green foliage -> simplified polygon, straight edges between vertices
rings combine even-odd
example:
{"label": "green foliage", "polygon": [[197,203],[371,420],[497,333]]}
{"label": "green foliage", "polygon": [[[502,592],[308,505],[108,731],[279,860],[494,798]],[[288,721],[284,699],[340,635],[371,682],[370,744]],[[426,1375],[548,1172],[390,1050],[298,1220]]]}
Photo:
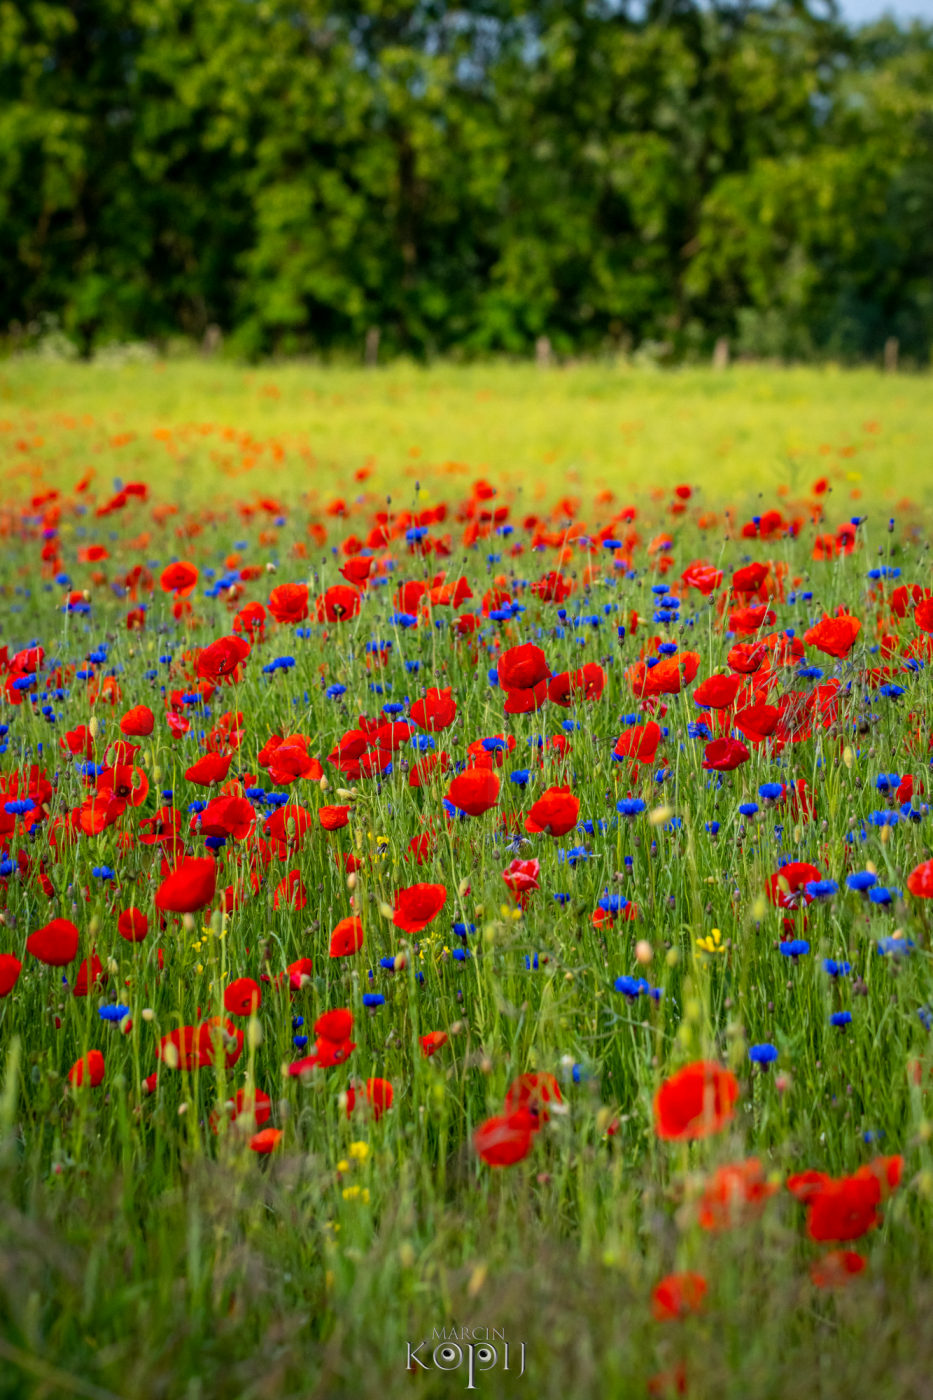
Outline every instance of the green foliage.
{"label": "green foliage", "polygon": [[926,358],[933,335],[931,143],[933,139],[933,45],[930,30],[882,24],[854,35],[799,3],[652,6],[637,20],[626,5],[474,0],[467,6],[272,0],[249,6],[227,0],[86,0],[70,5],[29,1],[0,7],[0,324],[55,314],[84,351],[109,340],[198,338],[215,322],[245,354],[303,351],[360,354],[368,328],[379,327],[385,352],[526,353],[542,334],[564,355],[661,340],[679,357],[708,351],[713,333],[736,334],[748,353],[874,355],[892,333],[915,358]]}

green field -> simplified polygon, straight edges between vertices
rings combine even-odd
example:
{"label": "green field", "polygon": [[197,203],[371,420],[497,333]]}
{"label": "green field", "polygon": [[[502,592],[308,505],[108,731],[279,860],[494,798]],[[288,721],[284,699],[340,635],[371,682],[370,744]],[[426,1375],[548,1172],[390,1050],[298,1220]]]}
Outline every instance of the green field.
{"label": "green field", "polygon": [[[929,378],[759,367],[661,372],[617,366],[339,369],[190,362],[114,366],[5,361],[0,381],[0,1400],[388,1400],[444,1400],[468,1390],[467,1339],[500,1347],[475,1389],[498,1400],[620,1400],[682,1394],[712,1400],[928,1400],[933,1370],[933,803],[929,537]],[[655,1098],[680,1069],[713,1060],[737,1097],[701,1132],[668,1123]],[[707,1294],[672,1319],[652,1293],[667,1274],[701,1274]],[[513,1089],[523,1075],[553,1076],[561,1101],[514,1114]],[[445,899],[421,928],[403,919],[400,890],[442,885]],[[491,1165],[480,1129],[501,1119],[523,1149],[511,1165]],[[211,887],[188,904],[162,897],[190,857]],[[500,780],[473,816],[452,785],[471,770]],[[573,497],[589,533],[567,543],[571,502],[551,513],[546,539],[522,517]],[[457,715],[434,729],[412,707],[449,686]],[[775,506],[795,519],[766,538],[732,528]],[[540,862],[525,906],[502,876],[515,859]],[[352,1043],[316,1028],[322,1014],[352,1011]],[[374,572],[358,594],[334,572],[366,558]],[[434,1352],[454,1327],[462,1357],[448,1372]],[[441,504],[447,517],[417,526],[394,513]],[[656,746],[639,766],[627,744],[654,725]],[[553,787],[568,822],[531,816]],[[365,941],[353,951],[330,942],[355,917]],[[368,1106],[367,1081],[393,1085],[385,1113]],[[241,978],[262,995],[255,1008],[226,999]],[[489,503],[511,507],[512,534],[494,532]],[[845,1208],[817,1229],[817,1210],[837,1192]],[[134,943],[119,917],[132,909],[148,922]],[[138,706],[151,710],[151,731],[120,723]],[[462,577],[472,591],[453,606],[441,590]],[[514,684],[515,648],[539,669]],[[792,1183],[804,1171],[823,1173],[807,1198]],[[198,571],[187,597],[170,560]],[[114,481],[148,483],[149,495],[114,493]]]}
{"label": "green field", "polygon": [[[0,365],[0,448],[12,481],[38,471],[52,484],[86,468],[160,483],[185,500],[248,495],[269,489],[270,442],[285,448],[284,462],[275,466],[276,489],[329,495],[352,488],[352,473],[368,464],[374,469],[367,489],[391,492],[422,478],[455,495],[484,473],[531,501],[569,489],[580,495],[608,487],[621,496],[684,480],[700,487],[712,503],[781,485],[800,492],[825,474],[847,495],[860,490],[886,502],[906,495],[923,500],[930,486],[930,376],[883,376],[877,371],[736,366],[723,373],[698,368],[667,372],[593,363],[548,370],[504,363],[469,368],[392,366],[368,372],[292,364],[254,369],[195,361],[126,365],[56,365],[22,359]],[[169,443],[152,439],[157,429],[172,429]],[[16,446],[24,434],[31,440],[26,454]]]}

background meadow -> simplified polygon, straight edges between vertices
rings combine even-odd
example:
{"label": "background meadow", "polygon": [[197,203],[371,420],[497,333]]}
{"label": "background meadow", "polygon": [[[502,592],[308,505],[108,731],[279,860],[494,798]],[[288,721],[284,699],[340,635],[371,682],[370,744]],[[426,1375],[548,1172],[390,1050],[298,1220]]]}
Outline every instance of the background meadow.
{"label": "background meadow", "polygon": [[[118,1397],[447,1396],[467,1387],[466,1369],[408,1373],[407,1351],[443,1327],[499,1328],[526,1356],[524,1376],[495,1367],[476,1378],[486,1395],[926,1396],[932,1359],[931,1300],[933,989],[927,904],[906,891],[910,871],[930,857],[929,674],[924,634],[891,604],[895,586],[929,587],[929,379],[834,369],[651,370],[614,362],[545,369],[514,365],[346,370],[291,364],[250,370],[213,361],[61,365],[23,357],[0,363],[0,459],[4,561],[2,636],[10,655],[38,641],[68,674],[17,706],[5,687],[3,774],[37,763],[50,773],[49,822],[82,805],[89,781],[58,739],[95,719],[102,753],[131,705],[151,705],[157,724],[135,758],[150,795],[121,822],[51,849],[44,833],[9,837],[34,863],[6,870],[0,950],[23,958],[21,980],[0,1005],[0,1357],[0,1395]],[[844,604],[863,621],[855,649],[840,661],[807,647],[818,676],[781,668],[774,693],[808,696],[838,677],[839,707],[778,753],[763,743],[732,773],[708,772],[691,688],[666,697],[659,759],[635,774],[611,756],[621,732],[646,719],[628,674],[651,637],[698,653],[698,681],[724,666],[730,646],[715,599],[691,590],[659,621],[657,597],[700,557],[724,571],[766,562],[778,630],[805,631]],[[244,714],[232,772],[263,776],[260,754],[271,733],[305,733],[330,785],[302,778],[288,793],[310,811],[344,799],[350,825],[328,833],[317,824],[226,918],[217,907],[158,926],[158,849],[120,838],[166,803],[181,813],[183,837],[203,855],[189,804],[209,795],[184,778],[226,711]],[[452,687],[458,719],[434,744],[460,764],[483,736],[510,735],[497,809],[464,821],[443,811],[452,772],[411,787],[412,755],[395,751],[392,772],[351,781],[326,762],[343,733],[387,703],[409,708],[427,686]],[[804,1168],[851,1174],[881,1153],[904,1155],[903,1178],[859,1248],[866,1270],[837,1290],[812,1282],[821,1254],[783,1181]],[[312,609],[300,632],[269,619],[240,678],[193,707],[191,732],[173,738],[165,703],[195,684],[191,652],[232,631],[237,611],[283,582],[308,582]],[[664,1077],[702,1055],[732,1068],[742,1089],[733,1120],[705,1141],[666,1143],[654,1133],[652,1099]],[[313,604],[382,512],[425,511],[449,507],[423,537],[390,539],[394,568],[347,623],[318,623]],[[531,640],[556,673],[598,663],[608,678],[601,698],[510,716],[488,674],[502,651]],[[564,1099],[516,1166],[491,1170],[471,1149],[471,1136],[522,1072],[555,1075]],[[233,1063],[159,1067],[159,1037],[224,1013],[224,987],[237,976],[257,979],[263,998]],[[715,1168],[753,1156],[774,1195],[725,1230],[701,1227],[702,1199]],[[101,958],[101,978],[75,997],[73,968],[44,968],[22,952],[27,934],[56,915],[78,924],[81,959]],[[354,1012],[352,1060],[306,1077],[282,1075],[321,1012],[344,1005]],[[796,913],[774,907],[764,890],[785,855],[812,863],[840,888]],[[395,589],[443,571],[470,581],[473,599],[408,626]],[[580,825],[560,839],[526,834],[520,815],[548,785],[567,782],[580,801]],[[650,1294],[662,1275],[690,1269],[709,1281],[704,1309],[677,1321],[657,1321]],[[404,944],[391,916],[395,891],[420,880],[446,885],[444,911]],[[568,513],[596,531],[637,529],[629,570],[560,537]],[[237,1089],[268,1093],[276,1150],[261,1156],[226,1103]],[[464,544],[467,508],[508,504],[513,531]],[[525,608],[458,638],[452,615],[475,612],[498,589]],[[202,573],[188,612],[158,586],[171,559],[193,561]],[[540,859],[540,885],[521,910],[501,877],[515,855]],[[364,922],[363,950],[329,958],[330,930],[355,910]],[[91,1048],[103,1051],[107,1075],[96,1089],[68,1087],[68,1069]],[[813,811],[762,802],[760,784],[805,781]],[[131,901],[149,913],[150,933],[134,945],[117,934],[117,912]],[[394,1104],[377,1121],[360,1088],[373,1075],[394,1084]],[[846,889],[846,875],[871,868],[892,896],[885,904]],[[218,891],[244,880],[240,844],[218,850]],[[560,605],[529,585],[558,566],[577,586]],[[299,870],[310,899],[296,910],[274,895],[285,870]],[[637,919],[593,922],[606,891],[637,905]],[[311,981],[295,990],[275,979],[300,957],[313,959]],[[795,961],[778,951],[788,918],[810,948]],[[146,482],[149,496],[97,514],[127,482]],[[769,539],[741,528],[773,507],[785,520]],[[914,777],[911,813],[895,800],[890,775]],[[767,1041],[778,1053],[771,1069],[752,1066],[748,1048]],[[616,990],[625,976],[643,976],[660,997]],[[533,551],[530,513],[559,537]],[[852,551],[824,541],[856,517]],[[641,796],[645,814],[623,818],[616,802]],[[442,1030],[448,1042],[426,1057],[419,1038]],[[141,631],[125,621],[140,601],[148,605]],[[433,836],[416,866],[410,843]],[[53,893],[35,879],[43,855]],[[694,489],[678,512],[674,486]]]}

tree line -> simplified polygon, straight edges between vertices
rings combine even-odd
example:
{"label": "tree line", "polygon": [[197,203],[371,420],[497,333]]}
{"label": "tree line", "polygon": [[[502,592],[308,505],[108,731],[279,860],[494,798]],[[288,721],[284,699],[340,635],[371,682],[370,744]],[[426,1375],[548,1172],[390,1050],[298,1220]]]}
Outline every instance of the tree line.
{"label": "tree line", "polygon": [[19,0],[0,7],[0,324],[15,340],[53,316],[83,353],[112,341],[223,338],[241,354],[412,354],[589,354],[636,348],[659,359],[706,356],[720,336],[753,356],[879,358],[893,336],[912,360],[928,362],[933,341],[933,26],[880,23],[854,32],[840,22],[831,0],[706,0],[185,0]]}

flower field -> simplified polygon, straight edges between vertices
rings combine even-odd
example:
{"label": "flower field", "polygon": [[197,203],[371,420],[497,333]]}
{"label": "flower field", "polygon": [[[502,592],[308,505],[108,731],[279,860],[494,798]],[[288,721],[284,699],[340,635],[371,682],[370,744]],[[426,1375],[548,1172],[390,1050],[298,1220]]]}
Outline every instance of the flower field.
{"label": "flower field", "polygon": [[863,375],[615,376],[608,371],[399,373],[399,389],[359,372],[190,367],[104,369],[12,364],[0,374],[3,570],[0,761],[0,1395],[271,1397],[409,1394],[921,1396],[929,1392],[933,1159],[931,697],[933,606],[923,435],[926,383]]}

